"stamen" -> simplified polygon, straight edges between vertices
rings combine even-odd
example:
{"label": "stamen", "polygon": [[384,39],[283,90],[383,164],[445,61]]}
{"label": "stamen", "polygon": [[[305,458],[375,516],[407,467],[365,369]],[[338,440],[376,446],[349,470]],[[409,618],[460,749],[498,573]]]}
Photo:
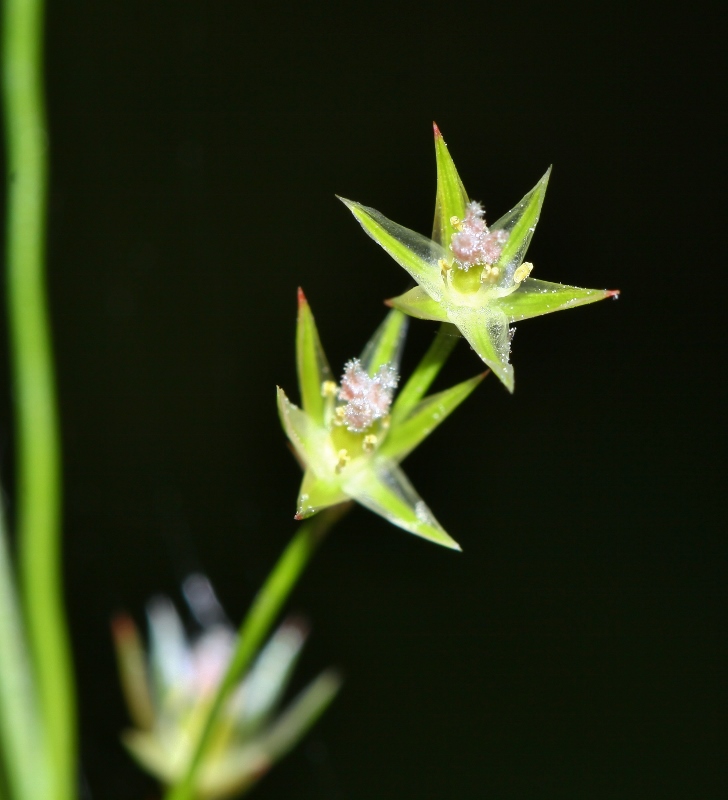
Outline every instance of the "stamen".
{"label": "stamen", "polygon": [[323,397],[335,397],[338,391],[337,384],[333,381],[327,380],[322,383],[321,389],[321,393]]}
{"label": "stamen", "polygon": [[339,474],[346,466],[350,462],[351,458],[347,450],[342,448],[338,453],[338,460],[337,464],[335,468],[336,473]]}
{"label": "stamen", "polygon": [[524,262],[517,268],[514,274],[514,283],[520,283],[528,277],[533,269],[533,264],[529,262]]}
{"label": "stamen", "polygon": [[377,435],[370,434],[366,436],[365,435],[362,445],[363,450],[368,453],[372,452],[375,449],[378,439]]}

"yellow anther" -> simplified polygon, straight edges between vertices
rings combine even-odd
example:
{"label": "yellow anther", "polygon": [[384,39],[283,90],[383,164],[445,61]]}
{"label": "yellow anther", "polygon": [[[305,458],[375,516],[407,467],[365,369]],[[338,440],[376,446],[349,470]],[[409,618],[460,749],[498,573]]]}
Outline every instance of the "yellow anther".
{"label": "yellow anther", "polygon": [[346,449],[341,449],[338,453],[338,461],[335,469],[337,474],[341,472],[344,469],[351,459],[349,454]]}
{"label": "yellow anther", "polygon": [[514,282],[519,283],[526,279],[530,274],[533,268],[533,264],[529,262],[524,262],[517,268],[514,274]]}
{"label": "yellow anther", "polygon": [[338,391],[337,385],[334,381],[328,380],[322,383],[321,389],[321,393],[323,397],[335,397]]}
{"label": "yellow anther", "polygon": [[448,272],[452,269],[452,264],[448,263],[445,259],[442,258],[438,260],[438,264],[441,270],[441,276],[446,283],[447,281],[447,276]]}
{"label": "yellow anther", "polygon": [[483,269],[481,275],[480,280],[482,284],[488,282],[492,283],[496,281],[499,277],[500,271],[499,267],[486,264]]}
{"label": "yellow anther", "polygon": [[366,436],[365,435],[362,446],[364,452],[369,453],[373,451],[376,446],[378,439],[377,435],[370,434]]}
{"label": "yellow anther", "polygon": [[450,221],[451,225],[459,230],[462,224],[462,221],[456,216],[451,216]]}
{"label": "yellow anther", "polygon": [[337,406],[335,410],[334,419],[334,425],[343,425],[345,417],[345,406]]}

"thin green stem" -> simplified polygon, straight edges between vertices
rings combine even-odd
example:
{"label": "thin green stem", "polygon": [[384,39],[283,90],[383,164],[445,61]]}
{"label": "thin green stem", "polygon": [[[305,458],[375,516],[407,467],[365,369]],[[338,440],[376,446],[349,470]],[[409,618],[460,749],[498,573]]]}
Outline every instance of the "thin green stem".
{"label": "thin green stem", "polygon": [[69,800],[75,796],[75,708],[70,651],[63,608],[60,543],[60,452],[53,369],[44,276],[47,152],[42,73],[43,0],[5,0],[3,19],[3,95],[7,149],[8,195],[7,261],[9,318],[17,434],[18,530],[20,585],[28,631],[29,647],[38,690],[40,709],[51,762],[54,799]]}
{"label": "thin green stem", "polygon": [[226,674],[218,689],[185,774],[179,782],[168,790],[164,800],[191,800],[194,796],[196,774],[204,756],[219,714],[228,696],[248,668],[264,642],[283,605],[302,574],[316,548],[330,528],[349,508],[351,504],[347,503],[324,511],[302,525],[282,554],[257,595],[240,629],[237,645]]}
{"label": "thin green stem", "polygon": [[2,781],[5,779],[14,800],[37,800],[48,797],[48,773],[46,755],[38,718],[35,692],[31,677],[21,615],[17,599],[8,539],[6,534],[3,509],[0,507],[0,797],[2,793]]}

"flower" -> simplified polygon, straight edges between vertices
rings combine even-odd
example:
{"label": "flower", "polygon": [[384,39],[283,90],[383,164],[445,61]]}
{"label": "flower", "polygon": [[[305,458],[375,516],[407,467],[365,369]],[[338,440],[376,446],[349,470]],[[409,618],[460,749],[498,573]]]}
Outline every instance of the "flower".
{"label": "flower", "polygon": [[510,323],[618,295],[617,291],[585,289],[530,278],[533,265],[523,260],[538,221],[550,173],[550,168],[535,187],[510,211],[490,226],[486,224],[484,210],[479,203],[470,201],[440,132],[434,125],[437,168],[437,196],[433,238],[429,239],[386,218],[376,210],[342,198],[369,236],[384,248],[417,281],[418,287],[386,302],[414,317],[453,323],[478,354],[511,392],[514,388],[514,372],[509,360],[513,329],[509,329]]}
{"label": "flower", "polygon": [[[210,706],[234,652],[238,635],[227,620],[206,577],[197,573],[186,578],[182,589],[202,631],[190,639],[172,602],[167,597],[157,597],[148,604],[150,651],[146,654],[133,619],[124,614],[115,617],[112,628],[123,689],[135,729],[124,732],[123,742],[139,764],[166,785],[174,785],[185,772]],[[275,715],[308,632],[301,621],[287,620],[275,631],[240,684],[232,691],[221,712],[213,740],[200,765],[195,796],[209,800],[235,796],[248,789],[297,742],[337,693],[341,681],[333,671],[326,671],[306,687],[281,713]]]}
{"label": "flower", "polygon": [[297,407],[278,388],[278,406],[283,427],[304,469],[304,475],[298,498],[296,518],[302,519],[332,505],[354,500],[405,530],[450,548],[460,549],[456,542],[448,535],[410,483],[398,464],[418,445],[469,395],[485,375],[480,375],[436,394],[423,397],[450,351],[455,340],[440,334],[396,399],[393,393],[399,382],[399,361],[406,331],[407,317],[398,310],[391,311],[358,358],[347,361],[339,384],[333,380],[308,302],[299,288],[297,336],[297,365],[302,408]]}

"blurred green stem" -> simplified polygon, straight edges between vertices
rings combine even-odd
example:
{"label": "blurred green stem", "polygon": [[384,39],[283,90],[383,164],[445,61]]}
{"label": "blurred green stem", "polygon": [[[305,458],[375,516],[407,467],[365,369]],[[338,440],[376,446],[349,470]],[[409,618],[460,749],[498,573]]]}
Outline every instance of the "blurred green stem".
{"label": "blurred green stem", "polygon": [[38,723],[36,700],[30,672],[20,610],[18,606],[8,538],[6,533],[4,509],[0,506],[0,798],[4,798],[3,787],[4,781],[15,800],[38,800],[49,797],[46,755]]}
{"label": "blurred green stem", "polygon": [[350,502],[325,510],[302,524],[297,532],[282,554],[257,595],[240,629],[237,645],[226,674],[218,689],[196,747],[182,779],[168,790],[164,800],[190,800],[195,797],[194,790],[196,774],[202,761],[219,713],[227,697],[251,664],[265,640],[282,607],[304,570],[316,548],[331,527],[352,506]]}
{"label": "blurred green stem", "polygon": [[3,94],[7,155],[8,193],[7,261],[10,338],[15,402],[18,499],[17,506],[20,585],[34,675],[37,682],[41,715],[51,763],[54,800],[71,800],[75,795],[75,713],[70,651],[63,608],[60,543],[60,449],[44,273],[47,150],[42,77],[43,9],[42,0],[5,0],[3,10]]}

